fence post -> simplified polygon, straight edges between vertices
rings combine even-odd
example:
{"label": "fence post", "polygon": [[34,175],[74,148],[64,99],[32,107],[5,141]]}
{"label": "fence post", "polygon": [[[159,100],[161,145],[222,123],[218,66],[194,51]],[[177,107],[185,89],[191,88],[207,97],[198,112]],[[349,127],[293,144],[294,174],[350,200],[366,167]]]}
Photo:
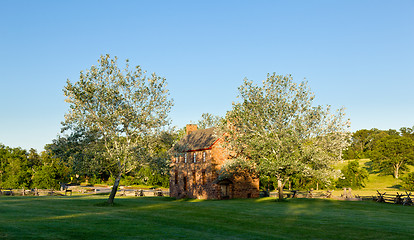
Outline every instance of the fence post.
{"label": "fence post", "polygon": [[348,188],[348,193],[347,198],[352,198],[352,189],[350,188]]}

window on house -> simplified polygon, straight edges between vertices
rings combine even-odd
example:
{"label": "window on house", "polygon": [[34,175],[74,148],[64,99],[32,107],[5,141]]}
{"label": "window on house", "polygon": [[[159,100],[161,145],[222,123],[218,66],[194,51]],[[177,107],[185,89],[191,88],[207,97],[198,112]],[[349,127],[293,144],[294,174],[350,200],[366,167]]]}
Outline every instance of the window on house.
{"label": "window on house", "polygon": [[175,185],[179,184],[178,183],[178,171],[175,171]]}
{"label": "window on house", "polygon": [[202,173],[202,184],[205,185],[206,183],[206,174],[204,170]]}
{"label": "window on house", "polygon": [[184,184],[183,188],[184,186],[184,191],[187,191],[187,177],[184,177],[183,180],[183,186]]}
{"label": "window on house", "polygon": [[207,161],[206,160],[206,152],[203,152],[203,162]]}
{"label": "window on house", "polygon": [[187,153],[185,153],[184,160],[185,163],[187,163]]}
{"label": "window on house", "polygon": [[197,172],[193,171],[193,183],[195,186],[196,182],[196,173]]}
{"label": "window on house", "polygon": [[194,152],[193,155],[193,162],[196,163],[196,152]]}

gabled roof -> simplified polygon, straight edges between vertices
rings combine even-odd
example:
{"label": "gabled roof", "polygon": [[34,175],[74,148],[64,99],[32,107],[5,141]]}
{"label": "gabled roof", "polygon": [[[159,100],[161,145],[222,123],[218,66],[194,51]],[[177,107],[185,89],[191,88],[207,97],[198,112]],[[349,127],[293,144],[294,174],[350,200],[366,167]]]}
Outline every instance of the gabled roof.
{"label": "gabled roof", "polygon": [[178,152],[184,152],[191,151],[208,149],[212,147],[215,142],[220,138],[216,136],[215,132],[215,128],[209,128],[207,129],[202,129],[194,131],[189,134],[185,136],[174,146],[174,150]]}

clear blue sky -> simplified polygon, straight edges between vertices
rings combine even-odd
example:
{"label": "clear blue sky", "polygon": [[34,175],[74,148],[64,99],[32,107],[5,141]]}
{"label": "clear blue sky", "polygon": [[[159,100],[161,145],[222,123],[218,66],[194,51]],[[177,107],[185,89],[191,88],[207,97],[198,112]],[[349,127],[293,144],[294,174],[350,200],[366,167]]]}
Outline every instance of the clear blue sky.
{"label": "clear blue sky", "polygon": [[181,127],[190,122],[196,122],[204,112],[223,116],[231,107],[231,102],[236,101],[237,88],[245,77],[258,82],[262,81],[268,73],[292,74],[296,81],[307,79],[312,90],[316,95],[316,104],[329,104],[336,108],[345,107],[352,124],[351,130],[378,128],[383,129],[396,129],[414,126],[414,0],[380,1],[239,1],[22,1],[0,0],[0,143],[11,147],[34,148],[40,150],[59,134],[62,120],[68,109],[62,91],[67,79],[77,81],[80,70],[85,70],[96,64],[100,55],[108,53],[119,58],[122,63],[127,57],[133,65],[140,65],[145,69],[167,78],[170,94],[176,103],[170,115],[173,125]]}

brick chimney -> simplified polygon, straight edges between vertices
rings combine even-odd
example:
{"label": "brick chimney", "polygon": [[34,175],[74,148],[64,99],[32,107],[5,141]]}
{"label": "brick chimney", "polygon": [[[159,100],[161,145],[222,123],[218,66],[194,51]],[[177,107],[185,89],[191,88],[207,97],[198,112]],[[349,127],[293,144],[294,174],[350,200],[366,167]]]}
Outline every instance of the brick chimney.
{"label": "brick chimney", "polygon": [[196,131],[197,129],[197,125],[195,124],[187,124],[186,127],[186,133],[187,135],[191,133],[192,132]]}

